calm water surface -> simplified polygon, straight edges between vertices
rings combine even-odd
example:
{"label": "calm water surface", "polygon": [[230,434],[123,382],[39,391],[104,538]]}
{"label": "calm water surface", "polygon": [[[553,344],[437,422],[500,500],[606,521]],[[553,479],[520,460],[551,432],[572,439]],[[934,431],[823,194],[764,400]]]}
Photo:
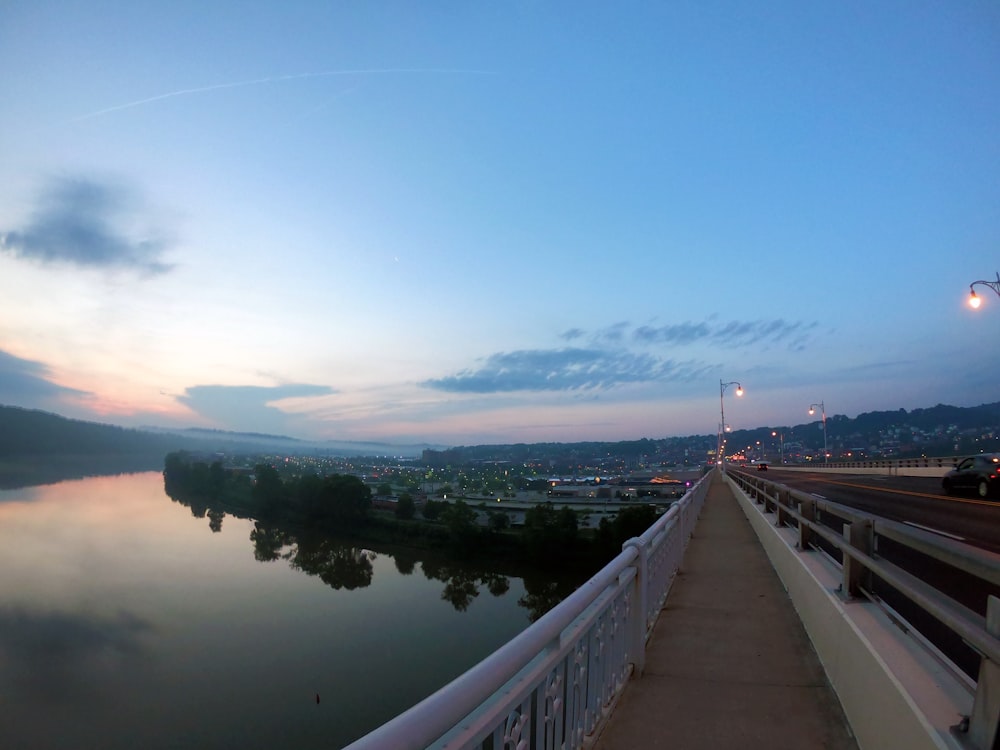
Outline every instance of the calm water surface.
{"label": "calm water surface", "polygon": [[260,545],[252,544],[253,520],[200,516],[165,495],[161,473],[155,472],[82,480],[0,493],[0,747],[6,750],[60,748],[340,748],[436,690],[531,624],[528,611],[517,602],[527,593],[522,578],[495,575],[488,583],[449,564],[446,576],[438,565],[396,555],[342,546],[295,561],[298,544],[280,546],[278,560],[260,561]]}

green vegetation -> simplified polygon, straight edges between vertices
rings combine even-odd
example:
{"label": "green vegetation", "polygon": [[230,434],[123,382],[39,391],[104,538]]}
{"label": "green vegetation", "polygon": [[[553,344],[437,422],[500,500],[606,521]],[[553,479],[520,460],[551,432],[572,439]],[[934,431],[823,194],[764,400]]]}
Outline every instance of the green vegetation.
{"label": "green vegetation", "polygon": [[580,530],[577,513],[568,507],[555,508],[551,503],[540,503],[526,511],[523,528],[512,528],[508,514],[485,505],[473,506],[461,499],[450,501],[427,499],[420,510],[410,493],[400,496],[394,511],[373,509],[371,488],[356,476],[341,474],[283,477],[274,466],[257,464],[252,473],[227,471],[219,461],[209,463],[181,451],[167,455],[163,475],[168,496],[190,506],[197,516],[221,511],[257,520],[260,526],[259,542],[265,558],[280,534],[269,527],[278,527],[313,534],[335,534],[342,537],[444,551],[463,560],[514,560],[555,570],[596,570],[620,551],[623,541],[644,531],[656,518],[655,508],[646,506],[621,508],[614,521],[602,520],[598,531]]}

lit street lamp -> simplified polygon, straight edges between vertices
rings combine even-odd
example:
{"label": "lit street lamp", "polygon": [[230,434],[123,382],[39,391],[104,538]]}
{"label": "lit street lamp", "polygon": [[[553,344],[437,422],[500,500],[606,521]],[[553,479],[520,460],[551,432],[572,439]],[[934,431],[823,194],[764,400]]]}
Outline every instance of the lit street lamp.
{"label": "lit street lamp", "polygon": [[990,288],[1000,296],[1000,272],[997,272],[997,280],[993,281],[979,280],[975,281],[970,284],[970,296],[968,300],[969,305],[974,309],[978,309],[981,304],[981,300],[976,294],[974,287],[977,284],[986,286]]}
{"label": "lit street lamp", "polygon": [[[718,456],[720,461],[724,461],[724,456],[722,455],[723,439],[723,432],[726,424],[724,414],[724,393],[727,387],[731,385],[736,385],[737,387],[735,392],[738,397],[742,396],[744,392],[740,383],[736,381],[726,382],[725,384],[720,378],[720,407],[721,423],[719,435],[719,451]],[[722,465],[724,470],[724,462]]]}
{"label": "lit street lamp", "polygon": [[784,464],[783,449],[783,432],[777,431],[772,431],[772,437],[777,436],[779,437],[780,455],[780,462],[782,466]]}
{"label": "lit street lamp", "polygon": [[817,406],[821,408],[822,412],[822,426],[824,438],[824,464],[828,463],[827,434],[825,407],[824,403],[822,402],[811,404],[808,412],[810,416],[815,414],[815,409]]}

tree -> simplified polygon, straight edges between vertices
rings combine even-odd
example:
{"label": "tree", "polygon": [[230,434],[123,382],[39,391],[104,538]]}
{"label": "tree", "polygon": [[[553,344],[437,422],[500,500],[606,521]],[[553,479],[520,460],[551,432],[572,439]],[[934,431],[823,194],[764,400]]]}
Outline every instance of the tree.
{"label": "tree", "polygon": [[415,503],[411,495],[405,494],[399,498],[395,512],[397,518],[404,520],[409,520],[414,518],[415,514]]}
{"label": "tree", "polygon": [[462,500],[458,500],[454,504],[450,505],[443,515],[443,519],[448,527],[451,542],[456,546],[462,549],[470,549],[480,534],[477,523],[477,513]]}
{"label": "tree", "polygon": [[326,519],[348,524],[364,520],[371,506],[371,488],[357,477],[350,475],[333,474],[326,477],[323,484],[325,507],[323,515]]}
{"label": "tree", "polygon": [[487,511],[488,519],[488,527],[493,532],[499,532],[505,530],[510,527],[510,519],[506,512],[500,511]]}
{"label": "tree", "polygon": [[251,497],[259,509],[262,515],[269,515],[282,511],[287,505],[287,499],[285,489],[277,470],[272,466],[264,464],[257,464],[254,469],[255,481],[251,491]]}
{"label": "tree", "polygon": [[449,506],[447,502],[441,501],[436,501],[428,499],[424,505],[422,510],[422,514],[425,519],[431,521],[437,520]]}

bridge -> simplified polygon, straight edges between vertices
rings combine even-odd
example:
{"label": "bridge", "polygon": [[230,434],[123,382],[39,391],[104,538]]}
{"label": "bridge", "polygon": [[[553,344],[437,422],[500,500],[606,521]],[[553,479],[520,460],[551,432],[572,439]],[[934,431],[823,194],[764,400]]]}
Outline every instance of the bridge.
{"label": "bridge", "polygon": [[748,472],[713,470],[641,536],[626,543],[620,554],[572,595],[491,656],[408,711],[350,745],[349,750],[418,748],[569,749],[788,747],[987,750],[997,745],[1000,693],[1000,558],[951,539],[825,501]]}

